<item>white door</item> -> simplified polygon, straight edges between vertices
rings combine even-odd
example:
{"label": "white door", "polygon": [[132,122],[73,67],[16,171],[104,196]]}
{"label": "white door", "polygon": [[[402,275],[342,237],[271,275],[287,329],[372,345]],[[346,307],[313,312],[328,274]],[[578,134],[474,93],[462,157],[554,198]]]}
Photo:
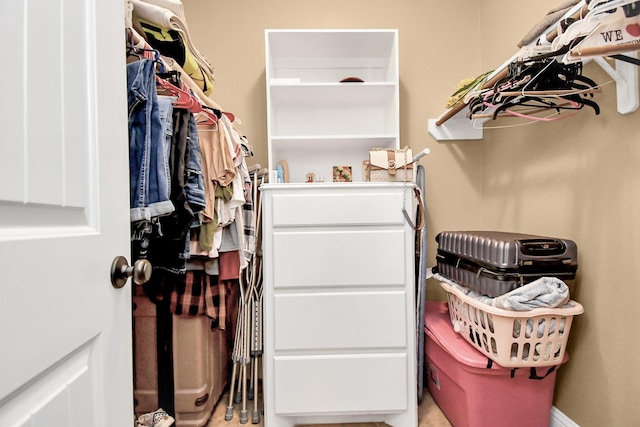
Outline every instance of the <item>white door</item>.
{"label": "white door", "polygon": [[122,0],[0,0],[0,190],[0,427],[30,426],[120,427],[133,426],[131,339],[131,283],[118,290],[111,286],[109,274],[112,260],[119,254],[129,258],[127,113],[126,98],[124,9]]}

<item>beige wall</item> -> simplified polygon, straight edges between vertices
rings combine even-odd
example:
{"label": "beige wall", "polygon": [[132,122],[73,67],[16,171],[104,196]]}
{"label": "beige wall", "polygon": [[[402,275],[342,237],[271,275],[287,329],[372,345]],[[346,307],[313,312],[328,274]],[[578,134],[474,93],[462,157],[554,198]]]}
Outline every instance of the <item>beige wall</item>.
{"label": "beige wall", "polygon": [[[562,236],[578,242],[580,269],[573,297],[584,305],[586,312],[575,320],[569,348],[570,361],[559,370],[554,405],[581,426],[640,426],[638,400],[640,377],[640,342],[634,321],[640,290],[634,279],[639,273],[640,232],[636,225],[640,208],[640,128],[637,124],[638,112],[624,117],[615,111],[615,86],[609,83],[596,98],[603,111],[598,117],[588,108],[575,117],[558,122],[503,129],[485,129],[483,141],[436,142],[427,134],[427,119],[437,117],[444,109],[444,101],[459,81],[500,65],[516,51],[516,42],[559,0],[527,1],[518,0],[450,1],[408,0],[393,2],[377,0],[305,1],[294,0],[228,1],[183,0],[191,34],[198,48],[216,68],[216,83],[213,98],[243,120],[238,129],[248,137],[257,154],[248,162],[266,164],[266,125],[264,67],[264,28],[398,28],[400,44],[401,140],[417,151],[428,146],[432,153],[421,162],[426,167],[430,265],[434,264],[435,233],[449,229],[499,229]],[[585,74],[601,83],[611,79],[594,64],[586,66]],[[429,299],[443,298],[435,283],[429,283]],[[509,125],[509,121],[488,122],[485,127]]]}

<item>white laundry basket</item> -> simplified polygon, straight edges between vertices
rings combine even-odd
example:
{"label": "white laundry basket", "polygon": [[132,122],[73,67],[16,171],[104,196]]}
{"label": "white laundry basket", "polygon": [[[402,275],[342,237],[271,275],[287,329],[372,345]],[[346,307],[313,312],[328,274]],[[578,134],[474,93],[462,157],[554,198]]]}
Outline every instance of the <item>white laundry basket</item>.
{"label": "white laundry basket", "polygon": [[513,311],[496,308],[471,298],[458,289],[445,282],[439,282],[448,295],[450,318],[455,330],[478,350],[503,367],[526,367],[553,366],[562,364],[572,323],[573,317],[584,312],[583,306],[577,302],[572,300],[565,306],[557,308],[538,308],[527,311]]}

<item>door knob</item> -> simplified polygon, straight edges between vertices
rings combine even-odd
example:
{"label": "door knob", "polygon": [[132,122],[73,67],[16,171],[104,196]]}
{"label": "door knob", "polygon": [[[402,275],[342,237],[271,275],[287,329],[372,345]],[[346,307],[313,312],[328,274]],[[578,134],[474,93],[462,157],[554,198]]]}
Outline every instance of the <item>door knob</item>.
{"label": "door knob", "polygon": [[117,256],[113,261],[110,274],[113,287],[118,289],[123,287],[129,277],[133,277],[133,282],[139,285],[146,283],[151,278],[152,268],[151,263],[145,259],[140,259],[135,262],[133,266],[129,266],[126,258],[122,256]]}

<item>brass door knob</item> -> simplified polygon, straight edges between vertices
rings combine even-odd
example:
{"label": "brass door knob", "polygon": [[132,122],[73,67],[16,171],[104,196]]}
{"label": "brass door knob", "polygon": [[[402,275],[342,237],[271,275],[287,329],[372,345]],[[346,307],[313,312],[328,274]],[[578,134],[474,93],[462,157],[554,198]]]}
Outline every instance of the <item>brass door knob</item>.
{"label": "brass door knob", "polygon": [[145,259],[140,259],[135,262],[133,266],[129,266],[126,258],[122,256],[117,256],[113,261],[110,274],[113,287],[118,289],[123,287],[129,277],[133,277],[133,282],[139,285],[146,283],[150,279],[152,272],[152,267],[150,262]]}

